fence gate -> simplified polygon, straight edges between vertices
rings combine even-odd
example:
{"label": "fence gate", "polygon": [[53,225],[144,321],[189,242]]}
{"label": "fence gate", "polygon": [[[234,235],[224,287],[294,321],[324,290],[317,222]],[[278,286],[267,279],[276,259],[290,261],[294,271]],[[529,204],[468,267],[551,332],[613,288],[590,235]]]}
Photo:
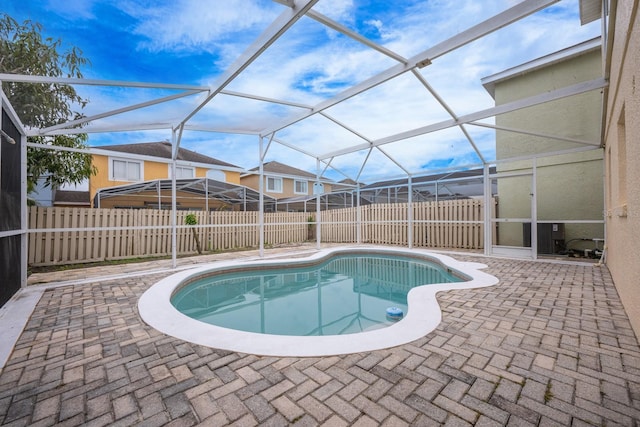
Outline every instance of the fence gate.
{"label": "fence gate", "polygon": [[23,256],[25,233],[23,222],[26,207],[21,194],[22,155],[25,148],[21,143],[20,133],[12,120],[5,103],[6,98],[2,97],[2,104],[0,150],[0,308],[20,289],[25,274],[26,264],[23,260]]}

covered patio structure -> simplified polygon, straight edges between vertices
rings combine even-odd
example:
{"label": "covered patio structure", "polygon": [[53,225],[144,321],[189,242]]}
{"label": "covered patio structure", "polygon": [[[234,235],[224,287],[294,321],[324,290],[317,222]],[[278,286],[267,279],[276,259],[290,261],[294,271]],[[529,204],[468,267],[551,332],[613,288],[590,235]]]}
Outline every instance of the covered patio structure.
{"label": "covered patio structure", "polygon": [[[260,209],[260,194],[255,190],[241,185],[224,182],[208,178],[175,179],[176,203],[176,208],[182,210],[229,210],[254,211]],[[128,185],[105,188],[98,191],[93,201],[93,207],[171,209],[173,182],[169,179],[133,183]],[[265,194],[263,202],[264,208],[268,210],[273,210],[275,199]]]}

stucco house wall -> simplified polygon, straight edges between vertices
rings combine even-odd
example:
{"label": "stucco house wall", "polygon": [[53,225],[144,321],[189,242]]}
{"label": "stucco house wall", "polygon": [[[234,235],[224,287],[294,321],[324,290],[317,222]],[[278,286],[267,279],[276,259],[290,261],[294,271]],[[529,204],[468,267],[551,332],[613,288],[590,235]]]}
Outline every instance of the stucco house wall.
{"label": "stucco house wall", "polygon": [[[264,163],[264,175],[263,190],[265,194],[277,199],[289,198],[314,194],[314,184],[316,180],[316,176],[308,172],[274,161]],[[260,178],[257,172],[258,168],[253,168],[250,173],[245,174],[240,177],[240,184],[258,191],[259,189]],[[273,192],[268,190],[267,181],[270,177],[282,180],[282,192]],[[295,192],[295,181],[303,181],[307,182],[307,192],[303,194]],[[323,181],[323,192],[327,193],[331,192],[332,188],[331,184]]]}
{"label": "stucco house wall", "polygon": [[616,9],[611,11],[611,16],[615,16],[615,25],[611,26],[613,43],[610,61],[610,81],[608,93],[605,128],[606,208],[607,244],[606,262],[627,313],[637,336],[640,336],[640,78],[640,18],[638,14],[638,1],[618,0]]}
{"label": "stucco house wall", "polygon": [[[601,221],[603,217],[604,196],[603,181],[603,154],[601,149],[536,159],[537,220],[590,220]],[[495,121],[498,126],[579,139],[599,144],[602,96],[598,90],[527,108],[498,116]],[[556,58],[543,66],[539,66],[494,82],[494,96],[497,106],[502,104],[600,77],[602,68],[600,47],[588,47],[564,58]],[[585,146],[581,144],[504,131],[496,131],[496,158],[501,159],[565,150]],[[529,217],[531,203],[529,177],[498,179],[499,213],[501,218],[516,218]],[[605,237],[603,224],[565,224],[565,242],[570,242],[570,249],[592,249],[597,246],[591,239]],[[523,224],[499,224],[499,245],[523,246]],[[497,172],[532,171],[533,161],[498,163]]]}
{"label": "stucco house wall", "polygon": [[[127,159],[126,154],[114,153],[114,156],[93,155],[93,164],[97,170],[97,174],[91,177],[89,188],[91,200],[93,200],[96,193],[99,189],[122,185],[131,184],[131,181],[110,180],[109,175],[109,158]],[[166,163],[150,161],[146,160],[143,166],[143,181],[169,178],[169,170],[170,166]],[[240,179],[240,173],[232,171],[224,171],[227,183],[239,183]],[[208,169],[201,167],[195,167],[195,177],[206,177]]]}

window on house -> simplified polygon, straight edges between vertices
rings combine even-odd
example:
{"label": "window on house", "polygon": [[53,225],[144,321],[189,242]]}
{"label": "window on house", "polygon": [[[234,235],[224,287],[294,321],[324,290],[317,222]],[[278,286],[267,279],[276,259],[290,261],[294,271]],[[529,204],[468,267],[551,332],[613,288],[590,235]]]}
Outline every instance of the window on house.
{"label": "window on house", "polygon": [[282,193],[282,189],[283,187],[282,182],[282,178],[274,177],[268,177],[266,178],[267,182],[267,190],[268,192],[277,193]]}
{"label": "window on house", "polygon": [[142,181],[142,162],[129,160],[117,159],[111,159],[110,164],[111,168],[110,173],[110,180],[127,181]]}
{"label": "window on house", "polygon": [[[187,178],[195,178],[195,169],[194,167],[182,166],[176,166],[176,179]],[[172,175],[172,168],[171,164],[168,165],[169,174],[168,175],[170,179]]]}
{"label": "window on house", "polygon": [[295,194],[308,194],[308,183],[307,181],[303,181],[295,180],[294,183],[294,190]]}

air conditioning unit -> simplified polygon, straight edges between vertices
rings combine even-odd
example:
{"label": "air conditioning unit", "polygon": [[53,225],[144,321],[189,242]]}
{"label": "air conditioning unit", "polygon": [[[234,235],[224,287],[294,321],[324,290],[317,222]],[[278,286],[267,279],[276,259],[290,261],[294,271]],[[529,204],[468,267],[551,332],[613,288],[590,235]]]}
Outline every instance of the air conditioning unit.
{"label": "air conditioning unit", "polygon": [[[556,254],[565,247],[565,234],[564,223],[537,223],[537,254]],[[531,223],[523,223],[523,243],[525,247],[531,247]]]}

